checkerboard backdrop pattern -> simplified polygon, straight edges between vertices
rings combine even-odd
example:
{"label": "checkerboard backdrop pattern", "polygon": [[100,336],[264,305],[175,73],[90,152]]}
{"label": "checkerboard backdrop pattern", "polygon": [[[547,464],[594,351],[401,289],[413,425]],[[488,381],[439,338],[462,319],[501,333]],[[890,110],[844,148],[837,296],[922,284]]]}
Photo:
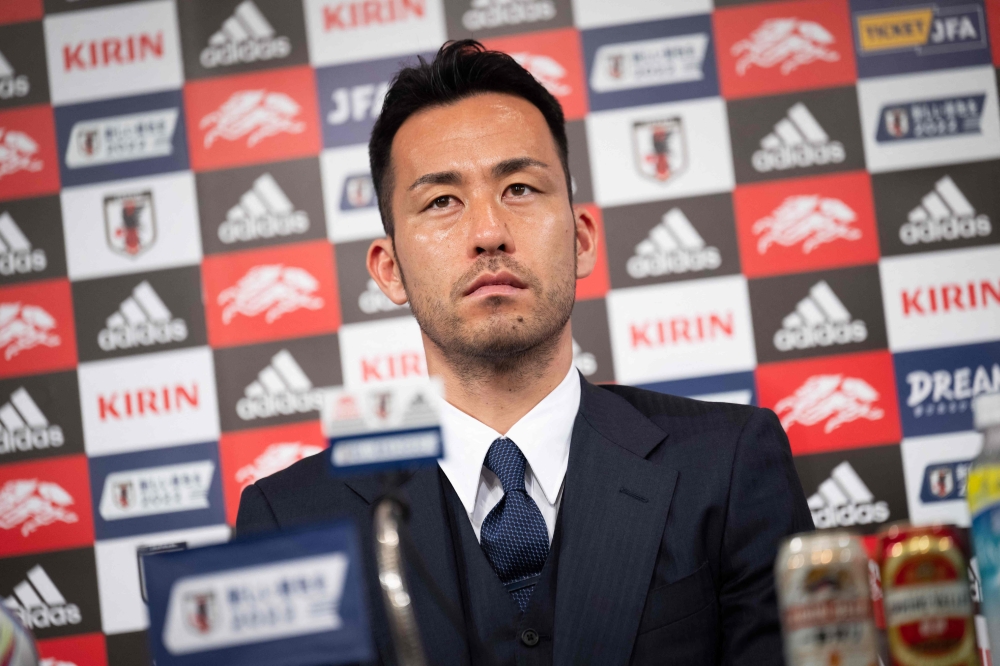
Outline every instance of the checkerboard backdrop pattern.
{"label": "checkerboard backdrop pattern", "polygon": [[889,520],[969,522],[964,504],[965,474],[982,441],[972,429],[971,398],[1000,390],[1000,121],[997,86],[1000,3],[990,0],[808,0],[804,1],[606,0],[0,0],[0,597],[32,624],[44,656],[79,666],[143,663],[146,614],[138,589],[136,547],[181,541],[194,545],[228,539],[242,487],[324,447],[317,412],[324,387],[394,381],[426,372],[416,321],[382,295],[364,270],[365,247],[381,232],[365,145],[392,72],[449,39],[472,37],[514,56],[560,100],[567,114],[575,201],[591,209],[603,232],[598,270],[580,283],[573,319],[575,365],[592,381],[629,383],[676,394],[768,406],[781,416],[818,527],[855,526],[870,534]]}

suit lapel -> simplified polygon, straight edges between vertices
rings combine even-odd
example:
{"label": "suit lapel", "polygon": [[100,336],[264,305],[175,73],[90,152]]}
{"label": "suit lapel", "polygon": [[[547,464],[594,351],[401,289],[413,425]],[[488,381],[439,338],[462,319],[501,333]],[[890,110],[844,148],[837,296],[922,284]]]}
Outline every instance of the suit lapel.
{"label": "suit lapel", "polygon": [[668,435],[621,398],[584,382],[580,411],[575,424],[562,503],[562,542],[559,558],[555,620],[555,660],[557,664],[595,663],[626,664],[632,649],[659,548],[678,472],[656,465],[644,459]]}
{"label": "suit lapel", "polygon": [[[445,510],[440,474],[436,465],[420,469],[401,486],[402,495],[408,502],[410,511],[409,530],[416,550],[440,592],[460,614],[462,609],[453,544]],[[413,566],[409,563],[407,581],[410,585],[414,609],[428,663],[448,665],[468,664],[469,660],[464,631],[454,628],[424,582],[417,576]],[[366,476],[347,480],[346,484],[371,505],[382,493],[381,483],[376,477]],[[379,650],[384,655],[392,655],[392,647],[387,641],[379,641]],[[377,571],[369,576],[370,584],[378,586]],[[370,509],[366,520],[371,521]],[[370,526],[366,531],[371,534]]]}

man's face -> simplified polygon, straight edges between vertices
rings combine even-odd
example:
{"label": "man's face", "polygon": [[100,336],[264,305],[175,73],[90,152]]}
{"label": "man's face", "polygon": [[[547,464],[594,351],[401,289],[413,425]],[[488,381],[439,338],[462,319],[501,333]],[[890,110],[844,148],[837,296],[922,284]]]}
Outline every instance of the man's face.
{"label": "man's face", "polygon": [[497,360],[511,359],[556,337],[566,326],[574,302],[575,280],[593,269],[593,224],[585,214],[574,216],[555,142],[539,109],[519,97],[492,93],[478,95],[447,106],[426,109],[412,116],[399,128],[392,145],[394,245],[395,262],[377,261],[391,254],[393,245],[382,239],[374,243],[369,255],[369,268],[391,299],[399,303],[407,299],[424,333],[447,355]]}

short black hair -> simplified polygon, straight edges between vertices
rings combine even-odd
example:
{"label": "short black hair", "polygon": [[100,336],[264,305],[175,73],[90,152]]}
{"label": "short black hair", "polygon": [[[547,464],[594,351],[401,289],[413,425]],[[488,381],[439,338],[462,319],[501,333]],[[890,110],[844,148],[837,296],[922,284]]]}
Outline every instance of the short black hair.
{"label": "short black hair", "polygon": [[369,144],[370,167],[385,232],[391,238],[394,234],[391,204],[393,184],[391,165],[391,145],[398,130],[410,116],[426,108],[448,105],[482,93],[503,93],[523,98],[540,110],[555,141],[571,198],[572,194],[564,116],[560,103],[531,74],[506,53],[488,50],[476,40],[460,40],[444,43],[430,64],[420,57],[417,65],[404,68],[396,74],[385,96],[381,112],[373,128]]}

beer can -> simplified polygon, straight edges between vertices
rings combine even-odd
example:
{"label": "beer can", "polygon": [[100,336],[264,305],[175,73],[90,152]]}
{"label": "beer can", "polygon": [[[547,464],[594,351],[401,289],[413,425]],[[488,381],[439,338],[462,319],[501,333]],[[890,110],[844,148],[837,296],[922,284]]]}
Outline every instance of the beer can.
{"label": "beer can", "polygon": [[890,654],[895,666],[980,666],[968,572],[968,560],[959,531],[951,526],[916,527],[903,524],[891,526],[881,537],[879,552],[882,573],[883,603]]}
{"label": "beer can", "polygon": [[792,536],[784,541],[779,551],[775,567],[775,578],[781,616],[786,662],[789,666],[878,666],[876,634],[871,605],[868,556],[859,537],[841,530]]}

